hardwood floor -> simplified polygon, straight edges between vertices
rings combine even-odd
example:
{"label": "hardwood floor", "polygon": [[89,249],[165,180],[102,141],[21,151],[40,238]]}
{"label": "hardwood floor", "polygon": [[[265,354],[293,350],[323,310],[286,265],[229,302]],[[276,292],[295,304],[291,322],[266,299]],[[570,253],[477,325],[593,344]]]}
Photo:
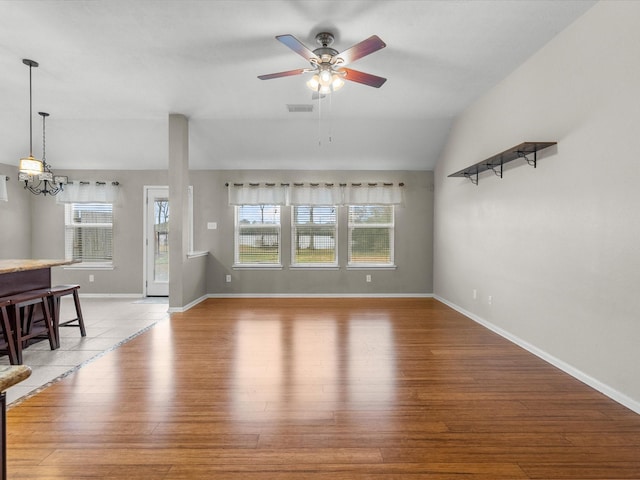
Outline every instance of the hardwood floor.
{"label": "hardwood floor", "polygon": [[500,479],[640,479],[640,416],[632,412],[433,299],[366,299],[211,299],[158,325],[14,408],[8,412],[8,470],[10,479],[288,479]]}

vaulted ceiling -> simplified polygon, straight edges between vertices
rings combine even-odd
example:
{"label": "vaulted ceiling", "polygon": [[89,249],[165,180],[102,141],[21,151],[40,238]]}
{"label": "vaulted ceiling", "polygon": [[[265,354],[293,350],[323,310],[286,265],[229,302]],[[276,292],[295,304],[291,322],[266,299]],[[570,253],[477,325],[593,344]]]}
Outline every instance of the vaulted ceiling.
{"label": "vaulted ceiling", "polygon": [[[28,69],[21,60],[28,57],[41,65],[33,70],[33,140],[35,157],[41,156],[42,134],[39,111],[48,112],[46,153],[53,168],[106,169],[166,169],[168,114],[177,112],[190,118],[190,166],[194,169],[332,169],[431,170],[434,166],[455,117],[595,3],[577,0],[421,1],[169,0],[6,0],[0,3],[0,163],[13,165],[29,151]],[[353,68],[389,79],[380,89],[351,82],[319,103],[305,86],[306,75],[261,81],[258,75],[310,66],[306,60],[275,39],[275,35],[292,34],[311,49],[316,48],[315,34],[325,30],[335,34],[334,48],[340,52],[376,33],[388,46],[353,63]],[[290,113],[286,105],[314,105],[311,113]]]}

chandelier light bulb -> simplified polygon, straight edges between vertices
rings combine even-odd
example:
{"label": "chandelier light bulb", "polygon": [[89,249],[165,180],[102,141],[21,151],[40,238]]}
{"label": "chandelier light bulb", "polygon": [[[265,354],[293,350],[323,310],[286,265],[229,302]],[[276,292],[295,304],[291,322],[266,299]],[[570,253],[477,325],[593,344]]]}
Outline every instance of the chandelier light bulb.
{"label": "chandelier light bulb", "polygon": [[40,160],[36,159],[32,156],[28,156],[30,157],[20,159],[19,168],[19,172],[30,176],[34,176],[43,173],[43,164]]}

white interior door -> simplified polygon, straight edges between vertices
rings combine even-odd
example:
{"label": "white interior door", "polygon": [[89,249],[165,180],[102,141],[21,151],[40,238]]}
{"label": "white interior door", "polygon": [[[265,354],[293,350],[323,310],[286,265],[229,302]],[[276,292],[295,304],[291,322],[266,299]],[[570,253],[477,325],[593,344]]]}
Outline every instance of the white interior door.
{"label": "white interior door", "polygon": [[146,259],[146,296],[169,296],[169,194],[168,187],[146,187],[146,233],[145,237]]}

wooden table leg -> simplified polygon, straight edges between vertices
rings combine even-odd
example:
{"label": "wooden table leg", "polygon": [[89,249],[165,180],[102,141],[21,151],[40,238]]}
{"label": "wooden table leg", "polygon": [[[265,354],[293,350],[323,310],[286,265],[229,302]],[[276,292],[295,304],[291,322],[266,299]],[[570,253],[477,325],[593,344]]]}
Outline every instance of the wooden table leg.
{"label": "wooden table leg", "polygon": [[23,365],[16,365],[14,366],[0,366],[0,430],[0,454],[2,457],[0,460],[0,480],[6,480],[7,476],[6,459],[7,450],[6,443],[7,439],[6,430],[6,395],[5,391],[12,386],[28,378],[31,374],[31,368]]}
{"label": "wooden table leg", "polygon": [[1,419],[0,418],[1,425],[0,440],[1,444],[0,449],[0,453],[2,456],[1,463],[0,480],[6,480],[6,424],[6,395],[4,391],[0,393],[0,405],[1,413],[0,411]]}

